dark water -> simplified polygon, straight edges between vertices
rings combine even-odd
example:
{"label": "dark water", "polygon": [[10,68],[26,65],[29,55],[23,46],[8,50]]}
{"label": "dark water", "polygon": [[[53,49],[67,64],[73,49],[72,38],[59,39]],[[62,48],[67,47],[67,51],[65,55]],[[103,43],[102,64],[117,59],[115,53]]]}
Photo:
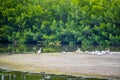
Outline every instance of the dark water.
{"label": "dark water", "polygon": [[12,71],[4,70],[0,69],[0,80],[108,80],[108,79],[94,78],[81,77],[77,77],[64,75],[58,75],[46,74],[42,74],[38,73],[40,74],[36,73],[30,73],[26,72]]}
{"label": "dark water", "polygon": [[36,53],[41,46],[42,50],[42,53],[51,52],[60,52],[64,51],[69,52],[73,52],[77,50],[77,48],[79,48],[83,51],[88,51],[103,50],[107,50],[109,47],[110,51],[120,51],[120,46],[87,46],[81,45],[83,46],[79,45],[70,46],[68,45],[62,45],[58,46],[54,45],[49,46],[51,45],[47,46],[49,45],[44,45],[30,44],[15,44],[17,45],[11,44],[0,44],[0,54],[7,54],[5,53],[10,54],[25,53]]}

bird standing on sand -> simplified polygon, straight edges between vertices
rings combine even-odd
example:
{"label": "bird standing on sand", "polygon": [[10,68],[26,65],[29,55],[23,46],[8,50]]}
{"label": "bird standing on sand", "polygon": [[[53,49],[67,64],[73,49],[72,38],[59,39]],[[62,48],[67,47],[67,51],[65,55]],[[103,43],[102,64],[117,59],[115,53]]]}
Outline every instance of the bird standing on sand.
{"label": "bird standing on sand", "polygon": [[42,53],[41,52],[41,48],[40,48],[37,53],[38,54]]}
{"label": "bird standing on sand", "polygon": [[81,53],[81,51],[79,47],[76,51],[76,53]]}
{"label": "bird standing on sand", "polygon": [[110,50],[109,51],[109,47],[106,52],[106,54],[109,54]]}

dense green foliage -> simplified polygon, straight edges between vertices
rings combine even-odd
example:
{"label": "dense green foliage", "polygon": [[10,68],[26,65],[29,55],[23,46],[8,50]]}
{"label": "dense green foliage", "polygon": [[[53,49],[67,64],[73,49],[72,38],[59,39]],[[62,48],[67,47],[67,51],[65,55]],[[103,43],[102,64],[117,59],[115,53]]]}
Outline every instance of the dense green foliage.
{"label": "dense green foliage", "polygon": [[23,43],[28,43],[40,41],[44,41],[45,43],[54,42],[60,42],[64,44],[84,44],[88,45],[89,44],[99,44],[116,45],[120,45],[120,0],[0,0],[0,42],[15,42],[15,41]]}

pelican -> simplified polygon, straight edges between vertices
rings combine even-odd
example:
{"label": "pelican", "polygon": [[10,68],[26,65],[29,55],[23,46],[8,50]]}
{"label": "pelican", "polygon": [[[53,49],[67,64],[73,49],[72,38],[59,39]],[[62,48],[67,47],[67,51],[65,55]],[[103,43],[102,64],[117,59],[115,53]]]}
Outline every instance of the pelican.
{"label": "pelican", "polygon": [[37,53],[38,54],[42,53],[41,52],[41,48],[40,48]]}

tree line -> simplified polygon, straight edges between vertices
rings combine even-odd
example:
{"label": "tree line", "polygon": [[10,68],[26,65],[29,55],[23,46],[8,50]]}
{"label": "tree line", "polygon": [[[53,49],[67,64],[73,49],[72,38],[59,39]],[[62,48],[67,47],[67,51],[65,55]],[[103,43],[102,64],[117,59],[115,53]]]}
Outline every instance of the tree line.
{"label": "tree line", "polygon": [[5,43],[16,42],[16,41],[20,43],[37,43],[37,41],[42,41],[47,44],[51,42],[59,42],[62,44],[69,44],[74,45],[72,44],[95,45],[120,45],[120,0],[0,0],[0,43]]}

